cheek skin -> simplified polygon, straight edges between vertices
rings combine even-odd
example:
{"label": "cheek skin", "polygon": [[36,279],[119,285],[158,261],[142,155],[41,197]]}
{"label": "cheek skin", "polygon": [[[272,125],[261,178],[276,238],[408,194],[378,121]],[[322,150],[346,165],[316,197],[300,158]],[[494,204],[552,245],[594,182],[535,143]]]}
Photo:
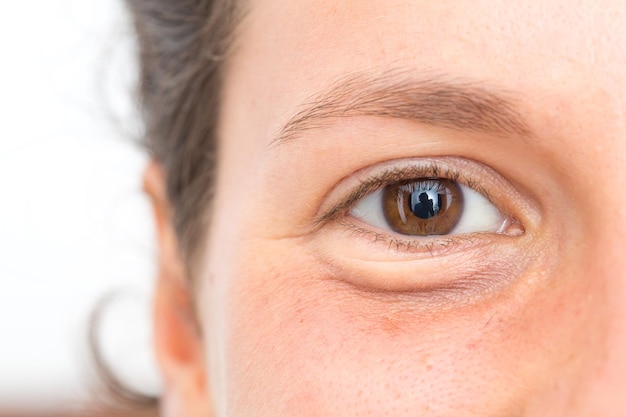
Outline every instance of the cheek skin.
{"label": "cheek skin", "polygon": [[[520,284],[506,293],[482,303],[448,311],[416,312],[407,301],[395,302],[349,290],[324,276],[323,271],[317,270],[314,260],[289,242],[257,242],[244,248],[255,252],[252,263],[232,271],[231,287],[242,289],[228,294],[232,302],[225,317],[231,328],[225,349],[229,353],[230,363],[227,373],[230,412],[238,416],[293,416],[363,415],[380,416],[420,415],[429,416],[522,415],[547,392],[554,392],[563,383],[578,379],[572,374],[578,353],[588,345],[589,332],[568,332],[559,325],[573,319],[585,323],[588,302],[569,295],[585,293],[575,288],[566,288],[554,282],[539,288],[525,284],[542,278],[543,274],[531,270],[519,280]],[[553,375],[562,374],[562,380],[555,384]],[[279,263],[270,254],[282,253]],[[571,399],[562,397],[564,407]]]}

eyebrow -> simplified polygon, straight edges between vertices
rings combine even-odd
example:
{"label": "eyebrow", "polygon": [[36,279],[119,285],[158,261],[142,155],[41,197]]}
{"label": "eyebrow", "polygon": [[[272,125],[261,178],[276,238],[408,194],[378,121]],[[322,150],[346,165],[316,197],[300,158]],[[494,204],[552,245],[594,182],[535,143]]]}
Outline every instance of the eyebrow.
{"label": "eyebrow", "polygon": [[341,118],[364,116],[371,116],[397,118],[433,126],[463,131],[508,136],[530,136],[530,130],[527,123],[517,110],[511,94],[494,88],[489,88],[479,83],[434,77],[422,79],[415,79],[392,71],[376,77],[358,75],[343,79],[324,92],[305,102],[302,109],[292,117],[279,131],[271,145],[280,144],[291,141],[308,131],[328,127],[332,121]]}

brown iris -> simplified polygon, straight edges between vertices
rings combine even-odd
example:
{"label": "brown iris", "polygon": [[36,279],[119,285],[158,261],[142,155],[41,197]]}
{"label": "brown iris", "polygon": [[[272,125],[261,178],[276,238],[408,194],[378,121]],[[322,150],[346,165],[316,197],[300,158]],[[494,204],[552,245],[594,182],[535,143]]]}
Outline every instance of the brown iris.
{"label": "brown iris", "polygon": [[459,186],[456,182],[446,179],[436,179],[425,178],[399,183],[386,186],[383,191],[383,210],[385,218],[389,225],[395,232],[407,235],[425,236],[430,235],[442,235],[450,233],[459,221],[463,207],[463,195]]}

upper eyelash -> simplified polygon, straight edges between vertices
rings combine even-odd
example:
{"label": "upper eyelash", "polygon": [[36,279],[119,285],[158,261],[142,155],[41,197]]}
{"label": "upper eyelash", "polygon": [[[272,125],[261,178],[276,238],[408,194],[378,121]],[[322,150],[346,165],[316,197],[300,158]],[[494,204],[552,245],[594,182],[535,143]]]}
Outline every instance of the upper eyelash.
{"label": "upper eyelash", "polygon": [[440,181],[441,178],[435,178],[428,177],[424,178],[420,178],[419,180],[408,180],[404,185],[400,187],[399,192],[400,190],[405,191],[414,192],[417,187],[432,191],[441,192],[446,190],[446,188]]}
{"label": "upper eyelash", "polygon": [[493,201],[488,191],[477,182],[472,179],[471,175],[464,175],[459,171],[448,168],[444,169],[440,165],[430,162],[426,164],[416,165],[400,168],[392,167],[372,176],[366,178],[360,181],[360,185],[354,189],[340,202],[334,206],[315,221],[318,225],[330,220],[335,220],[341,217],[360,200],[371,193],[385,186],[404,181],[422,178],[444,178],[453,181],[463,183],[483,195],[488,201],[497,206]]}

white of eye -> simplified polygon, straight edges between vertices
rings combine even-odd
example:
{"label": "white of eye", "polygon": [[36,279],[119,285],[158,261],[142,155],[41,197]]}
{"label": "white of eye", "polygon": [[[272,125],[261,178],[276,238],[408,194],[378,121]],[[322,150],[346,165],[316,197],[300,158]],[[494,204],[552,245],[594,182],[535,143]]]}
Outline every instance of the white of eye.
{"label": "white of eye", "polygon": [[[509,222],[508,218],[504,215],[486,198],[478,192],[469,187],[462,184],[458,183],[460,189],[463,195],[463,206],[461,216],[457,224],[449,234],[465,234],[483,232],[501,233]],[[350,211],[351,215],[362,222],[384,231],[392,233],[397,233],[392,231],[383,213],[383,186],[360,200]]]}

